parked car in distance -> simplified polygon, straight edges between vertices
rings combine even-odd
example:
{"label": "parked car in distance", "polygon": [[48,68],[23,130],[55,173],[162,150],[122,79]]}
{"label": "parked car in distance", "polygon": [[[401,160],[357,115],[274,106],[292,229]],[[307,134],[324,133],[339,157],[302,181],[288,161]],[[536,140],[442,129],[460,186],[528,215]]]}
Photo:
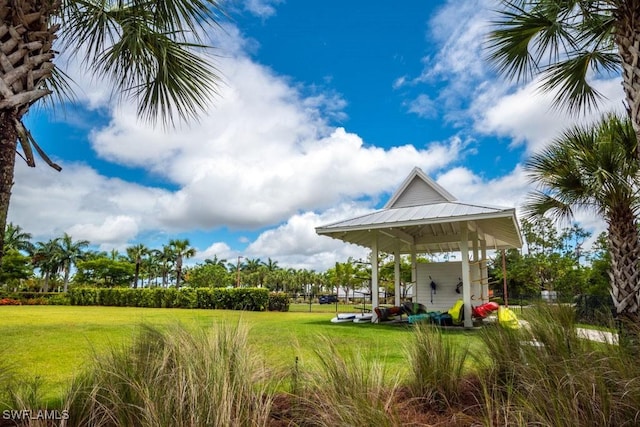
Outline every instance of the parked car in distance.
{"label": "parked car in distance", "polygon": [[334,303],[338,302],[338,298],[337,295],[320,295],[319,298],[319,304],[327,304]]}

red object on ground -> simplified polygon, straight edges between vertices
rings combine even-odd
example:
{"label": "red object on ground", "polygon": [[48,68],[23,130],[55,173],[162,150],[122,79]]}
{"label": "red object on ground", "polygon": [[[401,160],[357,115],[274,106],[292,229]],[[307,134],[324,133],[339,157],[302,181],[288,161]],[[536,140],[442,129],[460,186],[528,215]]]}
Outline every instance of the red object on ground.
{"label": "red object on ground", "polygon": [[481,318],[485,318],[491,313],[498,310],[499,306],[496,302],[489,302],[472,308],[472,313],[473,317]]}

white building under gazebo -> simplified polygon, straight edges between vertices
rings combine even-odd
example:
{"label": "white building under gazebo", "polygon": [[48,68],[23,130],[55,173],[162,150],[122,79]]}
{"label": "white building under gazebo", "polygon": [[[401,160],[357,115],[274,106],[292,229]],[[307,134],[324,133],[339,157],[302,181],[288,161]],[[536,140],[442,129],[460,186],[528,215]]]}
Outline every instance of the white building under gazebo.
{"label": "white building under gazebo", "polygon": [[[400,187],[381,210],[365,215],[315,228],[317,233],[371,249],[372,271],[372,305],[376,308],[379,304],[378,258],[380,252],[393,254],[395,259],[395,289],[400,290],[400,255],[411,255],[412,281],[415,285],[414,301],[425,305],[429,311],[446,311],[461,297],[464,303],[464,327],[472,327],[471,307],[488,301],[487,251],[522,247],[522,241],[515,209],[460,202],[418,168],[414,168]],[[417,263],[416,256],[423,253],[460,253],[460,261]],[[400,306],[400,292],[395,292],[395,304]],[[433,281],[435,289],[430,285]]]}

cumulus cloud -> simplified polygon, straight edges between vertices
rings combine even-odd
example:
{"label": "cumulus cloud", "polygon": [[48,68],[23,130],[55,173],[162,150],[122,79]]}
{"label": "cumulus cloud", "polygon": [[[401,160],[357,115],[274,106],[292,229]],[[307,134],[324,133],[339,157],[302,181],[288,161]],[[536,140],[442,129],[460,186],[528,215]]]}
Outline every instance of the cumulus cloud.
{"label": "cumulus cloud", "polygon": [[125,215],[119,215],[117,216],[107,216],[101,224],[82,223],[73,225],[68,229],[68,233],[78,240],[87,240],[93,243],[99,242],[102,244],[118,244],[138,234],[138,225],[136,219]]}
{"label": "cumulus cloud", "polygon": [[350,203],[343,203],[320,213],[306,212],[294,215],[283,224],[273,229],[267,230],[248,246],[245,252],[252,256],[260,256],[273,258],[284,264],[297,268],[313,269],[321,271],[333,266],[337,260],[342,260],[352,257],[357,260],[366,257],[368,253],[366,249],[324,236],[318,236],[315,232],[316,227],[368,213],[372,211],[371,207]]}
{"label": "cumulus cloud", "polygon": [[116,163],[145,168],[179,186],[180,190],[162,197],[159,220],[168,226],[197,227],[209,229],[224,225],[234,229],[250,228],[257,229],[283,221],[298,211],[325,208],[346,199],[375,195],[390,190],[390,182],[398,182],[416,165],[429,172],[437,170],[459,158],[465,148],[459,139],[432,143],[421,149],[408,145],[385,149],[367,145],[358,135],[326,124],[326,110],[337,111],[345,105],[333,96],[304,97],[295,84],[243,56],[234,56],[223,60],[227,83],[222,90],[220,99],[199,124],[170,133],[139,124],[130,105],[118,107],[109,126],[95,131],[91,137],[93,147],[102,158]]}
{"label": "cumulus cloud", "polygon": [[158,200],[168,194],[167,190],[144,186],[118,179],[102,176],[93,169],[85,165],[62,163],[63,171],[59,173],[45,166],[33,169],[28,167],[21,162],[17,162],[14,189],[9,212],[9,220],[19,224],[37,239],[46,239],[67,232],[77,239],[88,239],[97,245],[117,246],[135,238],[140,231],[154,229],[160,225],[157,220],[159,209]]}
{"label": "cumulus cloud", "polygon": [[553,93],[542,93],[539,89],[539,82],[535,81],[522,87],[515,92],[499,97],[492,97],[488,91],[487,95],[476,99],[472,108],[477,120],[475,126],[476,130],[486,134],[493,134],[511,138],[514,144],[525,144],[529,153],[537,151],[559,135],[565,129],[578,123],[588,123],[593,122],[601,116],[603,112],[616,111],[622,114],[624,95],[619,79],[595,80],[594,85],[606,98],[601,102],[597,111],[593,111],[579,117],[553,107]]}
{"label": "cumulus cloud", "polygon": [[223,242],[215,242],[202,251],[197,252],[195,259],[197,260],[214,259],[215,256],[220,260],[226,259],[230,262],[231,261],[238,256],[237,252],[232,249],[227,243]]}

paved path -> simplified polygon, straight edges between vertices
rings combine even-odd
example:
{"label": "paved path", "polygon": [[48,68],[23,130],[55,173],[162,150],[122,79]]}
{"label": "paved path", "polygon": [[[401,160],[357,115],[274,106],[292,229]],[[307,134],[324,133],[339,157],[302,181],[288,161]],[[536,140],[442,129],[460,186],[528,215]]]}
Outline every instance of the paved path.
{"label": "paved path", "polygon": [[[585,328],[576,328],[577,333],[579,337],[591,340],[591,341],[607,343],[612,344],[618,344],[618,334],[606,331],[597,330]],[[520,325],[524,327],[528,327],[528,322],[524,320],[519,320]]]}
{"label": "paved path", "polygon": [[599,342],[603,342],[611,344],[618,344],[618,335],[612,332],[596,330],[583,328],[577,328],[577,332],[580,337],[588,339],[594,341]]}

